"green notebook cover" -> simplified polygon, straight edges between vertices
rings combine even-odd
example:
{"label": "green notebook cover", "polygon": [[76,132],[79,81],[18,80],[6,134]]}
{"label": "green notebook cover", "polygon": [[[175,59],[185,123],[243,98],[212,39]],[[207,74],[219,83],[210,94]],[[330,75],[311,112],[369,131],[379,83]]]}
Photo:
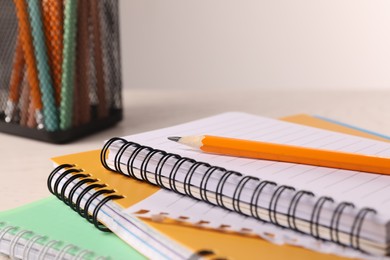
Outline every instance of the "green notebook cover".
{"label": "green notebook cover", "polygon": [[[82,218],[63,203],[59,203],[56,197],[53,196],[7,211],[0,213],[0,253],[10,256],[14,256],[19,259],[28,254],[28,259],[37,259],[42,256],[45,259],[57,259],[60,255],[62,259],[70,259],[74,258],[81,259],[146,259],[141,254],[120,239],[112,233],[103,232],[99,230]],[[38,239],[39,236],[45,236],[45,238]],[[25,232],[30,230],[34,234]],[[77,248],[70,246],[75,245]]]}

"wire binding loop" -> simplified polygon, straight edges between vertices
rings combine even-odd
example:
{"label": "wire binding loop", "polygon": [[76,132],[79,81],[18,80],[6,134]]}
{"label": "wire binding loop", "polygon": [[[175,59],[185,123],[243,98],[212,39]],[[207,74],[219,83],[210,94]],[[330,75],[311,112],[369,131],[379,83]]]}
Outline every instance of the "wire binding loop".
{"label": "wire binding loop", "polygon": [[296,191],[294,190],[296,189],[290,186],[282,185],[276,189],[271,198],[269,205],[269,218],[271,222],[279,226],[281,226],[277,218],[278,213],[277,206],[279,199],[282,193],[286,190]]}
{"label": "wire binding loop", "polygon": [[192,180],[193,176],[197,169],[201,166],[206,167],[206,168],[211,167],[211,165],[207,163],[201,162],[194,162],[194,163],[190,168],[188,172],[185,177],[183,185],[184,185],[184,193],[189,196],[191,197],[195,197],[195,196],[192,192],[191,187],[192,189]]}
{"label": "wire binding loop", "polygon": [[48,238],[46,236],[36,235],[30,239],[26,245],[23,251],[23,259],[28,259],[34,244],[38,243],[39,240],[44,240]]}
{"label": "wire binding loop", "polygon": [[[33,234],[33,232],[26,230],[20,230],[11,241],[10,246],[10,258],[12,259],[16,259],[16,246],[18,243],[19,239],[25,235],[26,234]],[[1,242],[1,238],[0,240]]]}
{"label": "wire binding loop", "polygon": [[266,219],[261,218],[260,214],[259,213],[260,208],[259,203],[260,196],[262,192],[267,185],[277,186],[276,182],[266,181],[267,180],[261,181],[259,179],[259,183],[255,189],[252,195],[250,205],[250,210],[251,216],[252,216],[260,220],[266,221]]}
{"label": "wire binding loop", "polygon": [[[214,251],[206,249],[202,250],[199,250],[193,254],[187,259],[190,260],[197,260],[204,259],[206,256],[206,259],[211,257],[211,256],[215,255]],[[214,257],[211,259],[220,259],[218,258],[214,258]]]}
{"label": "wire binding loop", "polygon": [[207,194],[208,193],[207,186],[210,178],[213,174],[214,172],[218,171],[223,172],[224,170],[224,168],[212,166],[213,167],[209,167],[203,176],[201,182],[199,186],[199,191],[201,199],[201,200],[205,201],[209,203],[212,203],[211,199],[210,201]]}
{"label": "wire binding loop", "polygon": [[223,194],[224,187],[229,177],[234,176],[238,176],[236,177],[242,176],[242,174],[234,171],[225,171],[220,181],[218,182],[216,190],[216,199],[217,205],[222,206],[220,207],[231,209],[225,205],[224,200],[224,192]]}
{"label": "wire binding loop", "polygon": [[244,214],[245,214],[241,209],[240,205],[241,199],[240,200],[242,192],[243,191],[246,184],[251,180],[259,181],[258,180],[260,179],[250,176],[244,176],[239,182],[234,192],[233,197],[233,209],[238,212]]}
{"label": "wire binding loop", "polygon": [[123,196],[119,195],[111,194],[113,195],[110,195],[101,200],[94,210],[92,216],[92,221],[96,228],[100,230],[106,232],[108,232],[111,231],[100,222],[98,220],[98,214],[102,206],[109,201],[123,198]]}
{"label": "wire binding loop", "polygon": [[317,200],[315,204],[311,215],[310,228],[310,234],[317,239],[320,238],[320,234],[319,230],[320,222],[319,224],[321,212],[324,204],[327,202],[334,203],[334,201],[332,198],[324,196],[322,196]]}
{"label": "wire binding loop", "polygon": [[114,138],[112,138],[105,143],[105,145],[104,145],[100,155],[100,159],[103,166],[108,170],[113,170],[115,169],[111,169],[107,163],[107,159],[109,147],[115,142],[118,141],[122,141],[124,143],[128,142],[125,139],[117,137]]}
{"label": "wire binding loop", "polygon": [[[99,183],[97,179],[91,178],[91,175],[83,172],[83,170],[77,169],[71,164],[62,164],[54,169],[50,174],[47,181],[47,185],[51,193],[88,221],[93,224],[101,231],[111,231],[100,222],[99,222],[97,217],[102,208],[108,201],[123,198],[123,196],[116,194],[114,190],[106,189],[107,185],[102,183]],[[89,213],[91,207],[92,214]],[[103,156],[106,152],[102,152]],[[81,205],[85,201],[84,206]]]}
{"label": "wire binding loop", "polygon": [[356,249],[361,250],[363,249],[360,246],[360,234],[364,220],[366,216],[368,213],[372,213],[376,214],[377,213],[376,210],[375,210],[371,208],[364,208],[362,209],[361,209],[355,218],[355,219],[352,226],[352,231],[350,235],[350,246]]}
{"label": "wire binding loop", "polygon": [[355,207],[352,203],[344,202],[340,202],[342,203],[338,204],[334,211],[331,219],[330,234],[331,240],[337,243],[341,243],[339,236],[340,231],[339,226],[340,220],[344,209],[348,207],[355,208]]}
{"label": "wire binding loop", "polygon": [[[169,175],[169,183],[170,189],[178,193],[181,193],[178,189],[176,185],[176,177],[179,170],[181,166],[185,163],[195,163],[195,160],[188,158],[182,157],[175,163]],[[153,156],[153,152],[149,154],[152,154]]]}
{"label": "wire binding loop", "polygon": [[314,193],[303,190],[299,190],[301,191],[296,192],[292,199],[290,204],[288,208],[287,218],[288,226],[292,229],[298,231],[298,228],[296,222],[296,214],[298,205],[300,200],[304,195],[308,195],[309,196],[314,197]]}
{"label": "wire binding loop", "polygon": [[55,240],[51,240],[49,241],[45,244],[38,257],[39,260],[44,260],[50,248],[55,247],[53,246],[62,242]]}

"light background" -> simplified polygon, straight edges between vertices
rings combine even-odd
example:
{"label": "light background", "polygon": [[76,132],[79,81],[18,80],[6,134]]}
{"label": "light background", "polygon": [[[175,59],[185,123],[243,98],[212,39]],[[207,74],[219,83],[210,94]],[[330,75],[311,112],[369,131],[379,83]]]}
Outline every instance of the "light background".
{"label": "light background", "polygon": [[384,0],[228,0],[120,0],[123,78],[125,88],[274,88],[287,89],[300,88],[323,89],[384,89],[390,87],[390,1]]}

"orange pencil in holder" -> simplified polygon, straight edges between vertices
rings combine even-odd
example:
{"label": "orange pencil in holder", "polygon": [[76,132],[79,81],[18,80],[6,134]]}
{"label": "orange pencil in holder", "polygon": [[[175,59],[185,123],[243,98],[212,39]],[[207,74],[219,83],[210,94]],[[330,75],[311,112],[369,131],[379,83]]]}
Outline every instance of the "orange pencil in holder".
{"label": "orange pencil in holder", "polygon": [[22,42],[24,57],[26,65],[27,77],[28,82],[30,87],[30,91],[32,106],[34,109],[35,118],[37,121],[38,128],[43,128],[42,113],[42,103],[40,90],[39,86],[38,73],[36,63],[36,59],[34,53],[34,49],[30,26],[29,21],[29,17],[25,0],[14,0],[16,8],[16,12],[19,24],[19,35]]}
{"label": "orange pencil in holder", "polygon": [[24,58],[22,42],[20,36],[18,36],[15,50],[11,76],[10,80],[9,91],[9,95],[6,106],[5,113],[5,121],[10,122],[16,120],[17,114],[17,107],[19,100],[21,88],[21,84],[23,80],[24,73],[24,67],[25,63]]}

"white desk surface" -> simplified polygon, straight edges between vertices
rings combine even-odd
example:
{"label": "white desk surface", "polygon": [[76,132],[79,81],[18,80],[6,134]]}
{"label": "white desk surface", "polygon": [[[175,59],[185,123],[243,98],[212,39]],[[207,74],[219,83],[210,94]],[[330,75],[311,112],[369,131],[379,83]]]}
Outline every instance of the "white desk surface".
{"label": "white desk surface", "polygon": [[390,91],[340,91],[332,90],[320,92],[297,90],[293,91],[253,90],[214,90],[210,91],[202,90],[143,90],[132,89],[124,91],[124,120],[116,126],[108,130],[90,136],[72,143],[63,145],[56,145],[0,133],[0,211],[16,207],[45,197],[49,195],[46,185],[46,179],[52,168],[49,157],[101,148],[104,140],[114,136],[121,136],[168,126],[227,111],[243,111],[271,117],[277,117],[301,113],[321,115],[385,134],[390,135]]}

